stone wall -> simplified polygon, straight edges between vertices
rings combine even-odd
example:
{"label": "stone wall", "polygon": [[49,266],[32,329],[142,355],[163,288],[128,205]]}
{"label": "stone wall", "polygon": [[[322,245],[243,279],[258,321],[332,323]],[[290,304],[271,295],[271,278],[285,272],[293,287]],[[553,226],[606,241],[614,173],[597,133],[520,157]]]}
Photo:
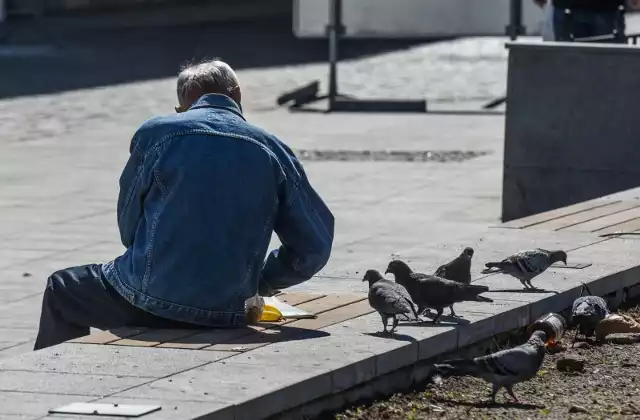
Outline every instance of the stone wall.
{"label": "stone wall", "polygon": [[556,43],[517,43],[509,44],[508,91],[505,138],[502,219],[506,221],[640,186],[640,119],[638,115],[638,94],[640,90],[640,48],[626,45]]}

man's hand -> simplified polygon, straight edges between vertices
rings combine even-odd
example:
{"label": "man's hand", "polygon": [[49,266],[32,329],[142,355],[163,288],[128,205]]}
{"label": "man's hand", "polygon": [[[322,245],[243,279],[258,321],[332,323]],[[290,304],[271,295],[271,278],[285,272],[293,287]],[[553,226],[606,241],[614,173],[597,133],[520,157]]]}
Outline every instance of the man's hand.
{"label": "man's hand", "polygon": [[533,0],[534,3],[541,8],[545,8],[543,7],[547,4],[547,0]]}

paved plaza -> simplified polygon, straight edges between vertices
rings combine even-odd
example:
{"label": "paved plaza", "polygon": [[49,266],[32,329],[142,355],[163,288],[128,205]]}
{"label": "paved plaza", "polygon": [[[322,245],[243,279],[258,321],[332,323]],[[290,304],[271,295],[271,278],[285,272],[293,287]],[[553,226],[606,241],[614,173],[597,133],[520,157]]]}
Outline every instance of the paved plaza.
{"label": "paved plaza", "polygon": [[[0,100],[0,239],[0,319],[4,320],[0,337],[0,357],[18,354],[32,349],[44,281],[52,271],[67,266],[108,260],[122,252],[117,229],[115,211],[119,175],[127,158],[130,138],[139,124],[155,115],[172,112],[175,101],[175,77],[162,78],[30,96],[13,96]],[[335,246],[331,262],[321,274],[358,277],[354,272],[366,269],[361,262],[375,260],[381,268],[393,254],[449,230],[471,229],[497,222],[499,216],[502,148],[504,120],[502,115],[392,115],[293,113],[275,107],[276,95],[312,80],[326,78],[326,65],[318,61],[292,65],[239,69],[239,76],[244,87],[244,107],[248,120],[273,132],[298,151],[449,151],[478,152],[484,155],[460,162],[328,161],[304,161],[310,178],[337,217]],[[362,97],[382,96],[395,97],[423,91],[428,97],[460,107],[477,107],[477,102],[502,95],[507,61],[501,38],[462,40],[419,45],[350,60],[341,66],[341,90]],[[63,64],[85,67],[92,56],[77,39],[57,52],[62,56],[43,59],[55,74]],[[28,74],[36,62],[33,57],[20,56],[19,48],[15,56],[0,57],[13,84],[39,85],[37,78],[15,73],[20,66]],[[327,281],[336,290],[364,290],[360,281],[317,279],[299,287],[312,290],[325,287]],[[459,251],[431,243],[437,252],[420,262],[432,267]],[[12,88],[6,79],[0,82],[0,88],[7,96]],[[25,44],[45,41],[24,36]],[[75,78],[74,67],[68,66],[68,73]],[[41,77],[51,79],[48,71]],[[105,43],[97,43],[98,51]]]}
{"label": "paved plaza", "polygon": [[[317,78],[326,79],[326,66],[316,58],[274,60],[268,65],[240,64],[238,73],[245,90],[243,106],[248,120],[280,136],[302,159],[309,178],[336,216],[335,244],[330,262],[313,280],[290,289],[291,293],[340,296],[361,311],[366,288],[361,275],[368,267],[383,270],[391,257],[401,257],[419,271],[431,271],[469,245],[476,249],[471,276],[478,279],[483,262],[526,247],[561,247],[572,251],[578,261],[595,263],[584,270],[552,270],[540,280],[542,287],[556,287],[565,294],[537,297],[521,293],[491,293],[497,304],[479,309],[476,304],[462,305],[460,311],[471,323],[463,327],[409,328],[401,330],[416,340],[409,342],[374,338],[362,332],[378,330],[378,316],[360,316],[340,324],[319,317],[317,328],[326,334],[309,348],[304,341],[276,343],[248,353],[157,349],[69,344],[30,355],[37,328],[41,296],[47,276],[55,270],[73,265],[108,261],[122,252],[116,221],[118,178],[127,158],[130,138],[137,127],[151,116],[173,112],[176,79],[167,71],[169,58],[154,78],[141,69],[139,77],[110,78],[109,68],[133,60],[134,52],[122,51],[123,59],[107,64],[105,39],[92,50],[80,39],[52,51],[50,58],[19,57],[25,50],[16,49],[0,59],[7,76],[0,83],[0,166],[0,369],[6,369],[0,383],[0,407],[15,398],[15,409],[8,418],[41,418],[52,406],[109,396],[180,403],[181,409],[200,413],[226,409],[232,418],[252,418],[265,390],[252,379],[257,365],[277,378],[278,391],[270,397],[269,409],[292,407],[284,388],[299,390],[300,403],[344,389],[426,358],[485,339],[494,333],[524,326],[540,313],[569,303],[581,282],[596,282],[596,290],[608,294],[612,285],[600,279],[633,269],[635,240],[614,239],[605,244],[590,231],[529,229],[491,229],[500,223],[504,115],[496,114],[475,115],[440,112],[425,114],[326,114],[319,112],[291,112],[275,107],[276,95]],[[439,109],[478,110],[481,104],[505,92],[506,54],[503,38],[474,38],[412,45],[356,55],[341,66],[341,91],[361,97],[425,97]],[[200,391],[212,388],[212,376],[238,379],[228,388],[229,397],[240,398],[236,388],[243,378],[253,387],[244,401],[222,401],[223,396]],[[311,348],[327,360],[306,370],[304,356],[286,376],[273,366],[291,363],[287,351],[301,358]],[[186,43],[198,31],[165,34],[171,54],[179,54],[180,41]],[[494,288],[508,286],[510,281],[498,275],[477,280]],[[127,361],[143,368],[133,371],[126,363],[111,372],[108,366],[124,354]],[[39,397],[37,411],[21,411],[35,395]],[[43,43],[44,38],[22,36],[23,42]],[[624,195],[636,209],[637,191]],[[629,275],[620,275],[619,282],[633,283]],[[62,380],[52,391],[46,381]],[[173,418],[166,410],[155,418]],[[196,40],[196,49],[202,52],[203,40]],[[54,87],[58,76],[65,80]]]}

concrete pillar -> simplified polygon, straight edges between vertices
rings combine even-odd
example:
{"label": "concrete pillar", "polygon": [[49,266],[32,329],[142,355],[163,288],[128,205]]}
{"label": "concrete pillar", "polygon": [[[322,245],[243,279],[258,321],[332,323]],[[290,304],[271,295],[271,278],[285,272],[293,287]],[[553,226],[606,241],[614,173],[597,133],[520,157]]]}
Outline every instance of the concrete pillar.
{"label": "concrete pillar", "polygon": [[502,220],[506,221],[569,205],[640,186],[640,119],[638,115],[638,95],[640,88],[640,47],[615,44],[551,43],[528,43],[518,42],[508,44],[509,51],[504,162]]}

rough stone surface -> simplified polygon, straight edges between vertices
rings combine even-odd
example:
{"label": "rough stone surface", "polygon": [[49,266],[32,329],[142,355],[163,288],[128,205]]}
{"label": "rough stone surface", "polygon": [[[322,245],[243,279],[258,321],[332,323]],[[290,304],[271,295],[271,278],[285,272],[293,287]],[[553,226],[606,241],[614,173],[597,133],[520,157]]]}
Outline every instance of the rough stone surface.
{"label": "rough stone surface", "polygon": [[615,334],[610,334],[605,337],[605,340],[614,344],[632,344],[640,342],[640,333],[617,333]]}
{"label": "rough stone surface", "polygon": [[562,371],[573,372],[579,372],[583,371],[586,361],[583,357],[573,354],[567,354],[557,360],[556,366],[558,370]]}

